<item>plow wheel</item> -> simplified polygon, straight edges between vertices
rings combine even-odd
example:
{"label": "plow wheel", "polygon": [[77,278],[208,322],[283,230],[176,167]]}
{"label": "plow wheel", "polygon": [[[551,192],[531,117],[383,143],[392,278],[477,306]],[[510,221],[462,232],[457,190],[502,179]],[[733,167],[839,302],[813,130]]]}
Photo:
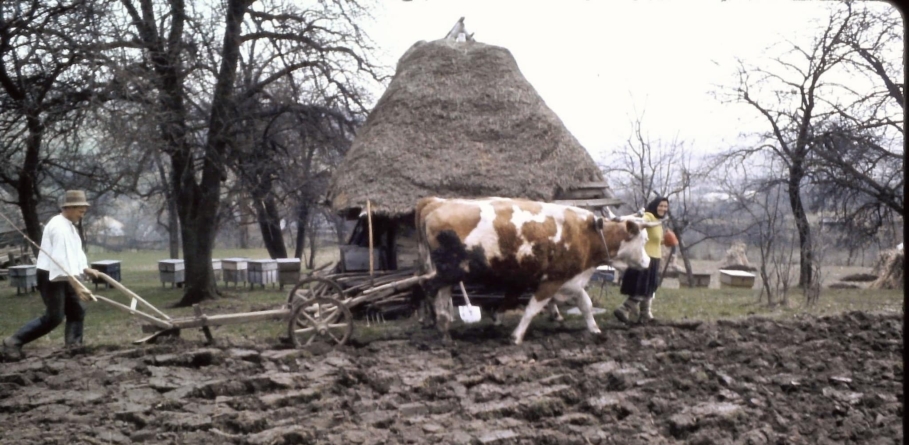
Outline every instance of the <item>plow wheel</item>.
{"label": "plow wheel", "polygon": [[344,297],[343,292],[339,285],[330,280],[322,278],[308,278],[297,284],[291,292],[289,298],[291,305],[291,315],[288,326],[288,335],[294,347],[305,347],[317,342],[325,343],[333,347],[344,344],[349,338],[353,329],[353,318],[351,312],[342,301]]}

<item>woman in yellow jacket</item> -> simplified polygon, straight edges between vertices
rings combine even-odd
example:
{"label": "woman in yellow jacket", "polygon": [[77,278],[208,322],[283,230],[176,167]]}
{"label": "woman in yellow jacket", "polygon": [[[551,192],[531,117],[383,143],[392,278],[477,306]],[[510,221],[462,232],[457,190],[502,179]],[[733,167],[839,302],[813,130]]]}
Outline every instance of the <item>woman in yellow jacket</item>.
{"label": "woman in yellow jacket", "polygon": [[[661,224],[653,227],[647,228],[648,240],[644,247],[647,254],[650,258],[650,266],[647,270],[626,269],[622,279],[620,293],[627,296],[625,302],[614,311],[615,317],[624,323],[630,323],[630,315],[639,311],[638,321],[643,323],[652,320],[651,306],[655,291],[659,284],[659,276],[663,239],[663,229]],[[644,221],[660,221],[668,215],[669,207],[668,198],[658,197],[647,204],[643,217]]]}

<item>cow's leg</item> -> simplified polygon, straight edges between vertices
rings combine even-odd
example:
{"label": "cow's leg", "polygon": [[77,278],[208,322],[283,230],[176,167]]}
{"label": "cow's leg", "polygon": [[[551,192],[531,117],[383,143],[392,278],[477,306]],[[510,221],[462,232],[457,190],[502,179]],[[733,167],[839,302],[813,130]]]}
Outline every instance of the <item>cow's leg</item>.
{"label": "cow's leg", "polygon": [[530,323],[537,313],[539,313],[549,302],[561,286],[561,282],[557,285],[550,283],[541,284],[534,296],[530,300],[525,310],[521,320],[512,335],[516,344],[521,344],[526,331]]}
{"label": "cow's leg", "polygon": [[436,294],[434,307],[436,315],[436,323],[439,330],[443,335],[443,340],[447,342],[451,340],[449,329],[450,323],[453,321],[451,296],[452,292],[450,286],[443,286]]}
{"label": "cow's leg", "polygon": [[494,326],[499,326],[503,324],[503,313],[499,311],[499,306],[487,308],[487,310]]}
{"label": "cow's leg", "polygon": [[601,332],[593,316],[593,306],[590,298],[586,291],[581,287],[576,297],[576,303],[578,307],[585,319],[589,332],[596,334],[600,334]]}
{"label": "cow's leg", "polygon": [[502,326],[504,319],[504,315],[506,311],[517,307],[518,302],[521,292],[508,291],[504,293],[502,301],[495,307],[493,314],[493,325],[498,326]]}
{"label": "cow's leg", "polygon": [[556,303],[556,299],[554,297],[549,303],[547,307],[549,312],[550,320],[552,321],[561,322],[565,321],[561,314]]}

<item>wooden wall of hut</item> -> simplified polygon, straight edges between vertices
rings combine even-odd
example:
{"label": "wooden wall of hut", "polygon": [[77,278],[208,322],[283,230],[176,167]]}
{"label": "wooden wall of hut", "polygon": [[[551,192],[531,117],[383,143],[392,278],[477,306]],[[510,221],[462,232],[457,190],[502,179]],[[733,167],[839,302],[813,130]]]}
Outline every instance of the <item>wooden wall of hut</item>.
{"label": "wooden wall of hut", "polygon": [[[374,216],[372,223],[373,232],[374,264],[375,270],[396,270],[417,267],[419,259],[417,239],[412,214],[401,218],[391,218],[380,216]],[[369,270],[369,241],[368,222],[365,216],[358,219],[346,245],[340,246],[342,271],[348,272]]]}

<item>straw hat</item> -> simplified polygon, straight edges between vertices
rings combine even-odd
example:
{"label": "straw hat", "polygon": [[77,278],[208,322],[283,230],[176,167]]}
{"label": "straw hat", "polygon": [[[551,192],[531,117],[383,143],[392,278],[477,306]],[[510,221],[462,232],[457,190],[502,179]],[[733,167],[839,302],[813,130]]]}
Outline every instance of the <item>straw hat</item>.
{"label": "straw hat", "polygon": [[63,204],[62,202],[61,207],[72,207],[85,206],[89,206],[91,205],[87,202],[85,192],[81,190],[68,190],[65,194],[65,198]]}

